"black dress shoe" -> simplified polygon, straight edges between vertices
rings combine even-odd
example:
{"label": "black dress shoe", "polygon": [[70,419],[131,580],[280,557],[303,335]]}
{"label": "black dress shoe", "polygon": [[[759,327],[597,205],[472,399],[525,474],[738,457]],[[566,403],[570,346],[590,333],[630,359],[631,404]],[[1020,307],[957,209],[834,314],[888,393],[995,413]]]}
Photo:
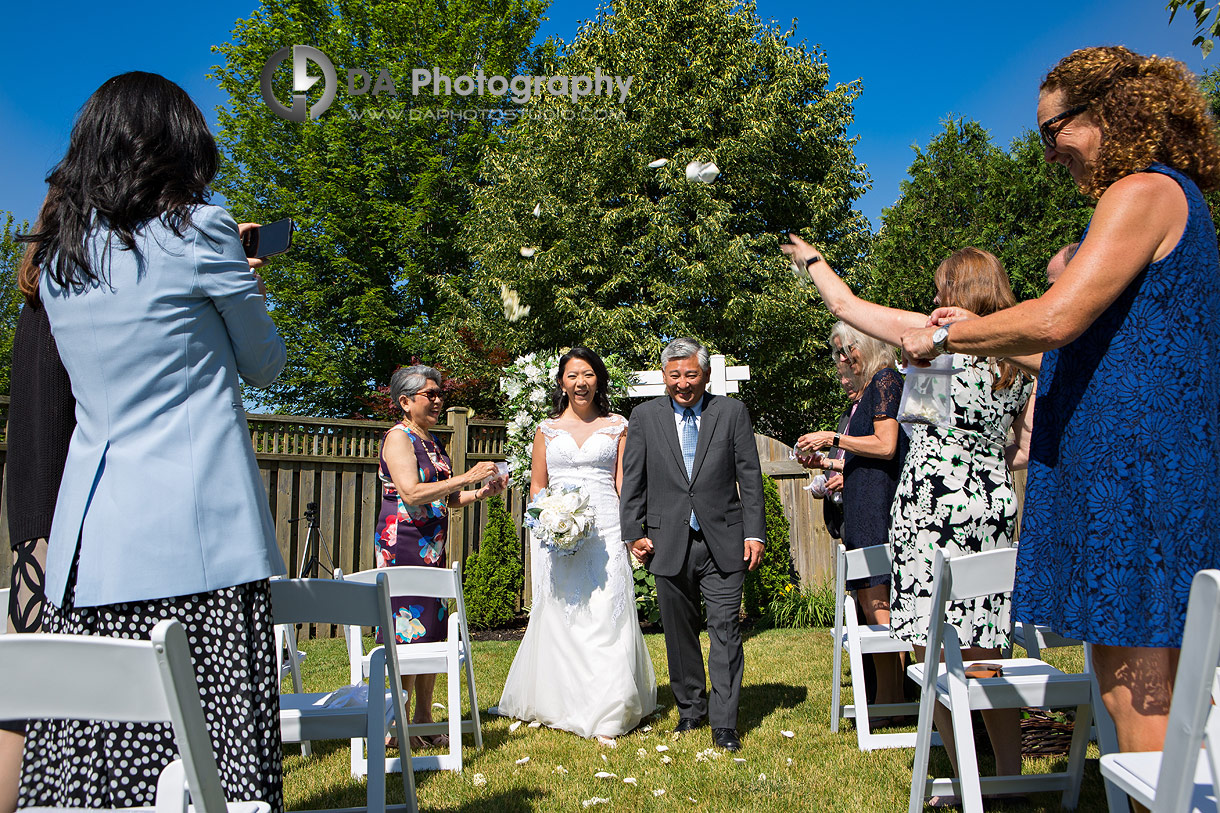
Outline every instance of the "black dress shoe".
{"label": "black dress shoe", "polygon": [[741,744],[736,729],[732,728],[715,728],[712,733],[713,742],[715,746],[731,752],[738,752],[741,748]]}
{"label": "black dress shoe", "polygon": [[674,734],[680,734],[700,728],[706,725],[706,721],[701,719],[691,718],[681,718],[674,730]]}

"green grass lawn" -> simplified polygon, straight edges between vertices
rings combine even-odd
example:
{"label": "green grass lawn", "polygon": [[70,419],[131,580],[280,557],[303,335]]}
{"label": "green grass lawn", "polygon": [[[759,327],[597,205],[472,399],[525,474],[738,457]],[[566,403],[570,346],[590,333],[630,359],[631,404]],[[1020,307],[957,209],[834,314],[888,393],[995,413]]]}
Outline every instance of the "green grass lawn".
{"label": "green grass lawn", "polygon": [[[893,811],[906,810],[913,750],[857,751],[853,724],[846,720],[837,735],[829,731],[829,715],[832,633],[827,629],[757,631],[745,639],[746,664],[740,709],[741,753],[708,759],[698,756],[712,745],[706,727],[674,741],[671,732],[678,719],[669,688],[663,637],[645,636],[658,678],[659,713],[647,722],[652,728],[620,737],[614,750],[561,731],[521,727],[510,733],[508,719],[483,716],[484,750],[476,751],[467,735],[463,773],[423,772],[415,774],[421,809],[432,811],[579,811],[584,801],[597,797],[611,800],[590,810],[758,811],[762,813],[795,813],[799,811]],[[364,806],[365,784],[350,777],[347,740],[315,743],[313,756],[303,759],[295,745],[285,746],[285,792],[288,810]],[[483,710],[497,702],[518,642],[477,642],[474,647],[477,692]],[[304,642],[309,655],[303,669],[307,691],[334,688],[347,680],[347,657],[338,639]],[[1079,811],[1106,810],[1095,746],[1091,746]],[[1080,671],[1083,657],[1078,648],[1047,651],[1048,660],[1066,671]],[[1059,810],[1059,793],[1035,794],[1030,805],[994,805],[1005,810]],[[1025,759],[1025,773],[1063,769],[1065,758]],[[387,778],[390,803],[402,803],[401,781],[396,774]],[[942,750],[934,749],[932,768],[940,776],[949,772]],[[445,677],[438,680],[436,701],[445,702]],[[618,778],[594,778],[602,770]],[[850,698],[850,684],[845,682],[844,699]]]}

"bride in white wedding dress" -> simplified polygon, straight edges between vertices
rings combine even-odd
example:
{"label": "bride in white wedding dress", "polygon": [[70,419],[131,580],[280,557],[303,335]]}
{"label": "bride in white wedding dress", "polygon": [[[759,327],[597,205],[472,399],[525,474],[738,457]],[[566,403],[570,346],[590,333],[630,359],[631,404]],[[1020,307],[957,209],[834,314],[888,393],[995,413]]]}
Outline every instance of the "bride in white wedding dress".
{"label": "bride in white wedding dress", "polygon": [[604,362],[590,350],[576,346],[560,359],[558,379],[560,393],[555,416],[542,422],[534,441],[530,498],[547,485],[570,484],[584,486],[596,514],[595,530],[574,555],[562,555],[543,548],[531,536],[533,600],[527,630],[512,664],[496,713],[572,732],[583,737],[613,738],[634,729],[656,706],[656,683],[653,667],[637,621],[632,573],[628,552],[620,534],[618,489],[621,481],[621,458],[628,423],[622,416],[610,414],[607,393],[609,381]]}

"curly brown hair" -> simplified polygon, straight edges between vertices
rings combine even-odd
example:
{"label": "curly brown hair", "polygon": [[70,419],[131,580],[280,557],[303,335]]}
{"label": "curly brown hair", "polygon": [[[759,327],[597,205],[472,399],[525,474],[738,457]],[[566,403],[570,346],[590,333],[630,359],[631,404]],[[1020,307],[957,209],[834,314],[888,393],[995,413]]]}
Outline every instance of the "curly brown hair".
{"label": "curly brown hair", "polygon": [[1158,161],[1187,174],[1204,191],[1220,188],[1220,150],[1214,121],[1194,75],[1184,64],[1174,59],[1141,56],[1121,46],[1081,48],[1064,57],[1045,77],[1039,89],[1044,93],[1062,90],[1066,108],[1084,105],[1101,127],[1103,141],[1091,176],[1082,186],[1083,192],[1097,199],[1113,183]]}

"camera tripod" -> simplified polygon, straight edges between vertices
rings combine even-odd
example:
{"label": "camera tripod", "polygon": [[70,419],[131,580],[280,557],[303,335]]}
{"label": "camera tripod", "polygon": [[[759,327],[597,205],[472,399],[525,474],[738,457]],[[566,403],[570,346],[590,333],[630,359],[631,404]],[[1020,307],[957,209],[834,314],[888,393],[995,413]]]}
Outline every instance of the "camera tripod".
{"label": "camera tripod", "polygon": [[308,530],[300,564],[297,573],[297,578],[316,578],[316,572],[321,563],[318,557],[321,539],[319,527],[319,505],[315,502],[310,502],[306,504],[304,516],[289,521],[295,523],[303,519],[308,523]]}

